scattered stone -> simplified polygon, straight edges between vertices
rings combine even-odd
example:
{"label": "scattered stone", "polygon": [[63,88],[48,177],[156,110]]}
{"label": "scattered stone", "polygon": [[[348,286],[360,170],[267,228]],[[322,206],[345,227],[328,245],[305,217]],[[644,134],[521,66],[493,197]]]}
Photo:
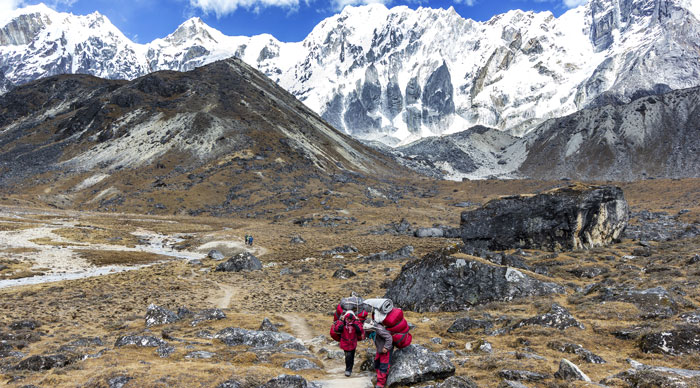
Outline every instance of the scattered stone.
{"label": "scattered stone", "polygon": [[696,311],[684,313],[679,316],[679,318],[689,324],[700,324],[700,310],[696,310]]}
{"label": "scattered stone", "polygon": [[414,231],[410,223],[405,219],[401,219],[399,223],[392,222],[376,229],[370,231],[371,234],[378,235],[390,234],[393,235],[412,235]]}
{"label": "scattered stone", "polygon": [[122,375],[120,376],[116,376],[108,380],[108,387],[111,388],[121,388],[125,387],[128,382],[134,378],[131,377]]}
{"label": "scattered stone", "polygon": [[0,272],[5,270],[9,268],[8,266],[4,264],[0,264]]}
{"label": "scattered stone", "polygon": [[586,278],[591,279],[609,272],[608,268],[597,266],[585,266],[581,267],[578,267],[574,269],[567,271],[577,277],[582,278]]}
{"label": "scattered stone", "polygon": [[207,255],[208,258],[218,261],[226,259],[225,258],[225,257],[222,252],[221,252],[217,250],[210,250]]}
{"label": "scattered stone", "polygon": [[591,382],[591,379],[577,367],[577,366],[566,359],[562,359],[559,366],[559,369],[554,375],[556,378],[568,381],[578,380],[582,381]]}
{"label": "scattered stone", "polygon": [[244,252],[237,255],[231,258],[225,262],[220,264],[216,267],[215,271],[226,272],[232,272],[249,271],[262,270],[262,264],[258,258],[248,252]]}
{"label": "scattered stone", "polygon": [[477,384],[474,381],[467,377],[459,376],[452,376],[444,380],[442,383],[441,383],[424,387],[425,388],[479,388]]}
{"label": "scattered stone", "polygon": [[242,387],[241,383],[233,379],[230,379],[219,384],[216,388],[240,388]]}
{"label": "scattered stone", "polygon": [[479,205],[476,203],[474,203],[467,201],[463,202],[459,202],[452,205],[455,207],[457,207],[464,208]]}
{"label": "scattered stone", "polygon": [[529,387],[517,381],[503,380],[502,380],[497,387],[498,388],[529,388]]}
{"label": "scattered stone", "polygon": [[10,329],[15,330],[21,330],[26,329],[31,330],[35,330],[36,328],[41,326],[41,324],[35,320],[21,320],[23,321],[18,321],[12,322],[9,326]]}
{"label": "scattered stone", "polygon": [[321,252],[323,256],[332,256],[340,254],[357,253],[358,249],[355,247],[351,245],[345,245],[340,247],[336,247],[332,249]]}
{"label": "scattered stone", "polygon": [[356,273],[348,269],[343,268],[341,269],[336,270],[332,276],[333,278],[344,279],[344,280],[356,276]]}
{"label": "scattered stone", "polygon": [[483,320],[477,320],[467,317],[463,317],[457,319],[447,330],[448,333],[452,333],[465,332],[475,328],[483,329],[485,332],[493,327],[493,323],[489,321]]}
{"label": "scattered stone", "polygon": [[158,306],[154,304],[150,304],[147,309],[145,320],[145,326],[150,327],[158,325],[169,324],[179,321],[181,319],[178,315],[171,311],[165,308]]}
{"label": "scattered stone", "polygon": [[689,224],[678,220],[676,217],[664,212],[651,212],[647,210],[631,214],[632,218],[636,218],[637,222],[629,224],[624,233],[624,237],[636,240],[651,241],[667,241],[688,238],[692,238],[700,235],[700,227],[697,223]]}
{"label": "scattered stone", "polygon": [[641,350],[647,353],[659,353],[671,355],[682,355],[687,354],[700,353],[700,327],[691,324],[691,326],[680,328],[673,330],[650,333],[642,336],[640,344]]}
{"label": "scattered stone", "polygon": [[256,348],[277,346],[282,343],[287,342],[299,342],[296,338],[288,334],[279,332],[261,331],[250,330],[239,328],[227,328],[218,332],[214,337],[220,340],[229,346],[234,346],[243,345]]}
{"label": "scattered stone", "polygon": [[304,244],[307,242],[300,236],[295,236],[291,238],[290,243],[293,244]]}
{"label": "scattered stone", "polygon": [[418,238],[440,238],[444,237],[445,234],[442,228],[432,227],[430,228],[421,228],[417,229],[414,233],[414,236]]}
{"label": "scattered stone", "polygon": [[485,263],[461,254],[451,256],[442,251],[429,253],[421,259],[412,261],[403,266],[401,272],[388,289],[385,297],[393,300],[395,304],[405,309],[421,312],[432,311],[453,311],[466,310],[473,306],[495,301],[507,301],[518,297],[539,296],[564,293],[564,288],[554,283],[540,281],[516,269]]}
{"label": "scattered stone", "polygon": [[487,341],[483,341],[483,343],[481,343],[479,347],[479,351],[486,353],[492,353],[493,351],[493,349],[492,344]]}
{"label": "scattered stone", "polygon": [[283,364],[283,367],[291,370],[296,371],[315,369],[320,369],[317,364],[307,359],[303,358],[293,359],[288,361]]}
{"label": "scattered stone", "polygon": [[214,353],[207,351],[199,350],[201,351],[194,351],[189,353],[184,356],[184,358],[189,359],[210,359],[216,356],[216,353]]}
{"label": "scattered stone", "polygon": [[184,306],[182,306],[178,308],[177,314],[178,318],[183,319],[187,317],[192,316],[194,313],[186,307]]}
{"label": "scattered stone", "polygon": [[503,379],[507,380],[518,381],[529,381],[534,382],[544,380],[550,378],[549,375],[523,370],[502,370],[498,372],[498,376]]}
{"label": "scattered stone", "polygon": [[379,261],[395,260],[408,259],[412,259],[414,250],[413,246],[408,245],[403,247],[392,253],[388,253],[384,251],[377,253],[364,257],[364,262]]}
{"label": "scattered stone", "polygon": [[400,385],[406,385],[435,380],[444,379],[455,374],[455,367],[446,357],[430,351],[426,348],[419,345],[409,345],[408,347],[396,350],[393,355],[394,360],[389,371],[386,387],[390,387]]}
{"label": "scattered stone", "polygon": [[630,303],[635,305],[640,311],[640,318],[645,319],[664,319],[672,317],[677,313],[678,309],[677,303],[669,292],[663,287],[660,286],[644,290],[609,288],[602,288],[598,299],[602,301],[614,301]]}
{"label": "scattered stone", "polygon": [[206,309],[198,312],[193,315],[193,319],[191,322],[191,326],[195,326],[200,323],[205,321],[218,320],[225,319],[226,317],[225,313],[221,310],[217,308],[209,308],[211,309]]}
{"label": "scattered stone", "polygon": [[601,383],[612,385],[616,378],[623,381],[632,387],[660,387],[677,388],[696,387],[700,386],[700,370],[691,370],[652,366],[642,364],[633,360],[629,360],[632,368],[613,376],[604,379]]}
{"label": "scattered stone", "polygon": [[560,330],[564,330],[570,327],[576,327],[580,329],[584,329],[584,325],[576,320],[568,310],[554,302],[551,307],[548,313],[523,320],[514,325],[512,329],[520,328],[526,326],[536,325],[555,328]]}
{"label": "scattered stone", "polygon": [[692,265],[698,263],[700,263],[700,255],[697,254],[690,258],[687,263],[688,265]]}
{"label": "scattered stone", "polygon": [[284,268],[280,270],[279,274],[283,276],[286,275],[290,275],[292,274],[292,270],[289,268]]}
{"label": "scattered stone", "polygon": [[167,358],[175,352],[175,348],[172,346],[166,345],[162,345],[164,346],[161,346],[156,349],[156,353],[159,357],[163,358]]}
{"label": "scattered stone", "polygon": [[198,266],[203,265],[202,261],[199,259],[193,259],[188,261],[188,264]]}
{"label": "scattered stone", "polygon": [[286,375],[284,374],[270,380],[258,388],[320,388],[317,384],[309,382],[302,377],[298,375]]}
{"label": "scattered stone", "polygon": [[73,361],[66,356],[59,354],[55,355],[47,355],[49,356],[37,355],[31,356],[19,362],[15,369],[20,370],[41,371],[44,370],[48,370],[59,367],[63,367],[71,363]]}
{"label": "scattered stone", "polygon": [[556,341],[548,342],[547,346],[551,349],[556,350],[562,352],[574,354],[578,355],[582,360],[588,363],[599,364],[603,364],[607,362],[601,357],[595,354],[584,348],[580,345],[569,343],[563,343]]}
{"label": "scattered stone", "polygon": [[627,225],[629,214],[628,206],[620,187],[572,185],[533,196],[525,195],[507,197],[491,201],[479,209],[463,212],[461,216],[462,237],[465,245],[492,250],[502,250],[522,248],[530,249],[555,250],[585,249],[607,245],[618,239]]}
{"label": "scattered stone", "polygon": [[157,347],[166,346],[167,342],[159,338],[152,336],[127,335],[118,337],[116,341],[114,346],[117,347],[129,346],[131,345],[139,347]]}
{"label": "scattered stone", "polygon": [[274,325],[267,317],[265,318],[264,318],[260,326],[259,331],[264,331],[277,332],[279,331],[276,325]]}

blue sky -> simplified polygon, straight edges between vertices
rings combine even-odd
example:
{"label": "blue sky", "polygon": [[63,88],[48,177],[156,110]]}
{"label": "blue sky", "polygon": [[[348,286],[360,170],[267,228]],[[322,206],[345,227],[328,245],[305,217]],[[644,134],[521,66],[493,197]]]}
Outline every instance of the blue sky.
{"label": "blue sky", "polygon": [[[558,16],[570,8],[585,2],[586,0],[320,0],[43,0],[44,3],[59,11],[86,14],[98,11],[106,16],[129,37],[141,43],[146,43],[156,38],[163,37],[175,30],[179,24],[193,16],[199,16],[208,24],[228,35],[252,35],[269,32],[281,41],[300,41],[323,19],[336,13],[346,5],[356,5],[371,2],[382,2],[388,6],[405,5],[414,8],[421,6],[435,8],[446,8],[453,6],[461,16],[481,21],[490,19],[494,15],[513,9],[542,11],[549,10]],[[0,13],[5,9],[43,2],[40,0],[0,0]]]}

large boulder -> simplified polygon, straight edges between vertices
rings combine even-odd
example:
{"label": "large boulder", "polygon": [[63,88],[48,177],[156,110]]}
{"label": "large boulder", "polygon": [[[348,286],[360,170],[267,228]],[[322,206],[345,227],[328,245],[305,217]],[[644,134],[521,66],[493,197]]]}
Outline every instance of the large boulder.
{"label": "large boulder", "polygon": [[288,361],[283,364],[283,367],[295,371],[315,369],[320,369],[317,364],[305,358],[297,358]]}
{"label": "large boulder", "polygon": [[169,324],[176,322],[180,320],[179,316],[173,312],[165,308],[158,306],[154,304],[150,304],[147,308],[145,319],[145,327],[151,327],[157,325]]}
{"label": "large boulder", "polygon": [[700,386],[700,370],[692,370],[653,366],[642,364],[633,360],[629,360],[631,368],[616,375],[604,379],[601,383],[612,386],[620,379],[628,386],[635,387],[662,387],[677,388],[696,387]]}
{"label": "large boulder", "polygon": [[71,363],[72,360],[64,355],[58,354],[56,355],[37,355],[31,356],[19,362],[19,363],[15,368],[18,370],[22,370],[39,371],[52,369],[58,367],[63,367]]}
{"label": "large boulder", "polygon": [[115,343],[115,347],[131,346],[144,347],[158,347],[167,346],[167,342],[159,338],[152,336],[128,335],[118,337]]}
{"label": "large boulder", "polygon": [[610,186],[595,186],[573,185],[566,188],[555,189],[538,195],[523,195],[506,197],[491,201],[479,209],[462,212],[461,217],[462,239],[466,245],[481,249],[500,250],[520,248],[550,250],[559,249],[563,250],[582,249],[607,245],[619,238],[626,226],[629,219],[629,209],[621,188]]}
{"label": "large boulder", "polygon": [[610,301],[630,303],[635,305],[639,310],[641,319],[663,319],[672,317],[678,312],[678,304],[670,293],[661,286],[643,290],[620,288],[603,288],[599,290],[599,295],[596,299],[602,301]]}
{"label": "large boulder", "polygon": [[394,361],[389,370],[386,386],[391,387],[401,386],[428,381],[443,379],[452,376],[455,372],[455,366],[443,355],[431,351],[426,348],[419,345],[411,345],[402,349],[397,349],[392,356]]}
{"label": "large boulder", "polygon": [[582,381],[591,382],[591,379],[577,366],[568,360],[563,358],[560,363],[558,371],[553,375],[558,379],[569,381],[577,380]]}
{"label": "large boulder", "polygon": [[284,374],[270,380],[258,388],[317,388],[319,387],[316,383],[309,382],[302,377],[298,375],[288,375]]}
{"label": "large boulder", "polygon": [[514,325],[513,329],[522,327],[535,325],[554,328],[561,330],[564,330],[571,327],[575,327],[580,329],[584,329],[584,325],[576,320],[574,316],[566,309],[558,304],[554,303],[547,313],[523,320]]}
{"label": "large boulder", "polygon": [[215,271],[230,272],[251,271],[258,270],[262,270],[262,264],[258,258],[248,252],[244,252],[237,255],[231,258],[225,262],[220,264],[216,267]]}
{"label": "large boulder", "polygon": [[385,296],[402,308],[419,312],[434,311],[453,311],[466,310],[473,306],[495,301],[506,301],[521,297],[550,295],[564,293],[564,288],[554,283],[542,281],[517,269],[489,263],[464,254],[451,255],[443,250],[429,254],[421,259],[412,261],[404,265],[401,272],[389,287]]}
{"label": "large boulder", "polygon": [[672,355],[696,354],[700,353],[700,328],[696,325],[691,325],[675,329],[650,333],[643,336],[640,343],[641,350],[647,353],[659,353]]}

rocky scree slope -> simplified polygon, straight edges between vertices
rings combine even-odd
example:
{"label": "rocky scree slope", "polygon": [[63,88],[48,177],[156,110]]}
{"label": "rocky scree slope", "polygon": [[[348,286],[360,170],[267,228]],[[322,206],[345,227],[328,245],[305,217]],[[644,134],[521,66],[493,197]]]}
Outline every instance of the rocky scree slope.
{"label": "rocky scree slope", "polygon": [[[23,85],[0,97],[0,185],[7,191],[21,192],[38,187],[85,205],[101,206],[106,202],[124,203],[127,195],[140,196],[159,191],[194,192],[201,196],[213,196],[208,203],[231,210],[237,199],[253,203],[313,181],[322,186],[335,181],[356,181],[365,177],[377,178],[400,175],[404,170],[389,159],[334,129],[292,96],[259,72],[236,58],[218,62],[184,73],[166,71],[154,73],[129,82],[105,80],[83,75],[57,76]],[[258,197],[252,198],[250,190],[263,188]]]}
{"label": "rocky scree slope", "polygon": [[640,96],[698,85],[700,70],[698,6],[689,0],[591,0],[584,6],[573,9],[556,19],[550,12],[537,13],[514,10],[481,23],[462,18],[453,10],[399,7],[389,9],[377,4],[360,7],[346,7],[344,11],[319,23],[302,42],[283,43],[266,34],[253,37],[227,37],[196,18],[183,23],[173,34],[145,45],[133,43],[100,14],[81,16],[58,13],[40,5],[17,11],[0,31],[0,69],[7,81],[5,88],[46,76],[67,73],[87,73],[106,78],[132,79],[156,70],[187,70],[226,57],[237,56],[265,73],[339,129],[360,138],[378,140],[390,145],[403,144],[427,136],[458,132],[477,124],[496,128],[520,136],[544,120],[609,102],[627,102]]}

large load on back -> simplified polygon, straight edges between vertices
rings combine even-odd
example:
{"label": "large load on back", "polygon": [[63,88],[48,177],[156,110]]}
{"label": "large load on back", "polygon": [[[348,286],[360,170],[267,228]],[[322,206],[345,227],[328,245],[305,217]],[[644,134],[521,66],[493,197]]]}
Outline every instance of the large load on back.
{"label": "large load on back", "polygon": [[405,318],[402,309],[394,307],[393,302],[389,299],[368,299],[363,302],[373,308],[373,321],[380,323],[392,334],[393,344],[400,349],[404,348],[411,344],[412,340],[412,336],[409,332],[410,328]]}
{"label": "large load on back", "polygon": [[[358,296],[352,296],[345,298],[341,299],[340,303],[338,304],[334,313],[334,321],[336,321],[342,317],[344,313],[348,311],[352,311],[362,324],[368,316],[368,312],[365,310],[365,306],[364,302],[362,298]],[[340,342],[340,335],[331,329],[330,334],[333,339]]]}

